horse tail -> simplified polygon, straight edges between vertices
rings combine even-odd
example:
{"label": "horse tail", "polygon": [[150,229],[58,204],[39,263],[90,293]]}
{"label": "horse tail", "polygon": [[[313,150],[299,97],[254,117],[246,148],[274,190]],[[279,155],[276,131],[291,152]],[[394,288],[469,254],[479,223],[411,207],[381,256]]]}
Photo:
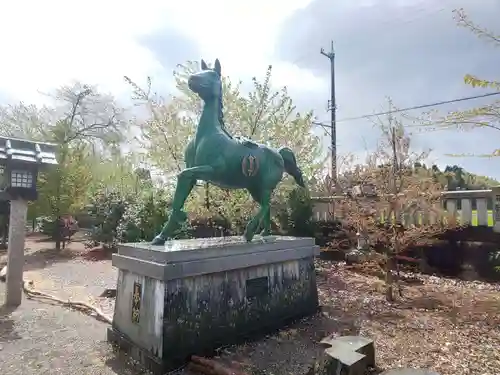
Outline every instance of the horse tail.
{"label": "horse tail", "polygon": [[306,187],[304,182],[302,173],[300,169],[298,168],[295,155],[291,149],[287,147],[283,147],[279,149],[278,148],[278,152],[281,156],[283,158],[285,171],[294,178],[295,182],[302,187]]}

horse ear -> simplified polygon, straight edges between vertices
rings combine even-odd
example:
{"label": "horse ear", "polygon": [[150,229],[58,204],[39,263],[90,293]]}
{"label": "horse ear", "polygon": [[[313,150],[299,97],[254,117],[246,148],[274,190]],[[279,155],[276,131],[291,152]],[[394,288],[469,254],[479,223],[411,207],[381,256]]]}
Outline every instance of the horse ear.
{"label": "horse ear", "polygon": [[207,70],[209,69],[207,64],[206,63],[202,58],[201,60],[201,69],[203,70]]}
{"label": "horse ear", "polygon": [[221,75],[221,65],[219,59],[216,59],[214,65],[214,71],[218,73],[220,77]]}

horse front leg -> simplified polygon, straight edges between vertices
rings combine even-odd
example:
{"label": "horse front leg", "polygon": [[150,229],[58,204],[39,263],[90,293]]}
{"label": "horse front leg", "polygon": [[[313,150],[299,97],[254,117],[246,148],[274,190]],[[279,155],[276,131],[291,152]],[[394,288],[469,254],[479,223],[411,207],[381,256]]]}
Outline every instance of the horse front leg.
{"label": "horse front leg", "polygon": [[183,211],[183,207],[193,188],[197,180],[205,180],[210,178],[214,171],[211,166],[199,166],[197,167],[187,168],[178,175],[178,179],[172,205],[172,211],[167,221],[160,232],[153,240],[151,244],[154,245],[163,245],[167,239],[171,238],[175,231],[179,229],[184,221],[187,219],[187,214]]}
{"label": "horse front leg", "polygon": [[[250,221],[245,229],[244,236],[247,242],[251,242],[262,220],[264,227],[263,232],[270,231],[270,206],[271,190],[265,190],[260,192],[260,195],[255,192],[251,193],[254,198],[258,195],[260,196],[259,199],[260,208],[258,212]],[[266,219],[269,217],[269,220]]]}
{"label": "horse front leg", "polygon": [[260,236],[267,236],[271,235],[271,223],[270,206],[266,213],[263,217],[262,222],[263,224],[263,228],[260,234],[262,235]]}

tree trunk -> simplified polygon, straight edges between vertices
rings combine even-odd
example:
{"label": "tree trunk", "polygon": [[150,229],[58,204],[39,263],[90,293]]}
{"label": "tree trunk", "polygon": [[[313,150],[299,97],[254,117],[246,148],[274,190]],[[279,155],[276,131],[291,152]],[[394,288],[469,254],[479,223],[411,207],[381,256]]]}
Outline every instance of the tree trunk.
{"label": "tree trunk", "polygon": [[55,232],[55,249],[59,251],[60,249],[61,251],[61,238],[62,240],[61,231],[61,218],[59,214],[56,219]]}

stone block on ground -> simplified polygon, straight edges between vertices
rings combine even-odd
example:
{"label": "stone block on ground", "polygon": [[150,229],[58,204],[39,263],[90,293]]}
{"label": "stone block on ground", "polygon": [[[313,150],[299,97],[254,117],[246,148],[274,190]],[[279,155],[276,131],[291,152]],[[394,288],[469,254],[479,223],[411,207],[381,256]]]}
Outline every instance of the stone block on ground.
{"label": "stone block on ground", "polygon": [[324,352],[321,358],[316,362],[314,366],[309,372],[310,375],[334,375],[338,374],[353,375],[364,375],[368,368],[375,367],[375,355],[374,344],[372,340],[358,336],[345,336],[336,338],[324,338],[321,343],[329,346]]}

